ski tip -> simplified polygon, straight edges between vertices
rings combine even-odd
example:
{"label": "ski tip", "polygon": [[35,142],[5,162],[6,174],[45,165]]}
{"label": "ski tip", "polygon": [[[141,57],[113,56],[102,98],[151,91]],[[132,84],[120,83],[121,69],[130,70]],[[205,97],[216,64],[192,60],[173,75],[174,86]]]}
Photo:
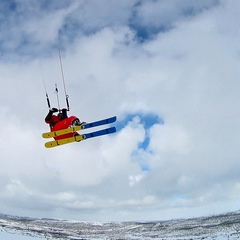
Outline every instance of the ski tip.
{"label": "ski tip", "polygon": [[115,133],[116,132],[116,128],[114,127],[110,127],[112,128],[107,129],[107,131],[110,135],[110,133]]}
{"label": "ski tip", "polygon": [[114,123],[117,119],[117,117],[116,116],[112,116],[114,117],[109,117],[111,118],[107,119],[107,123]]}
{"label": "ski tip", "polygon": [[113,117],[106,118],[107,122],[111,123],[116,121],[117,119],[117,117],[115,116],[111,116]]}

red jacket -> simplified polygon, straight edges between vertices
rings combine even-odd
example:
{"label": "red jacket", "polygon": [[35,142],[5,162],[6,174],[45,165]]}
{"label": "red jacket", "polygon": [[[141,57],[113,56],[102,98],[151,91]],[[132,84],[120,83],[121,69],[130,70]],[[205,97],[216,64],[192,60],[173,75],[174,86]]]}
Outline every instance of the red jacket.
{"label": "red jacket", "polygon": [[60,122],[60,119],[57,117],[59,116],[53,115],[50,117],[45,119],[45,122],[50,125],[51,129],[56,123]]}

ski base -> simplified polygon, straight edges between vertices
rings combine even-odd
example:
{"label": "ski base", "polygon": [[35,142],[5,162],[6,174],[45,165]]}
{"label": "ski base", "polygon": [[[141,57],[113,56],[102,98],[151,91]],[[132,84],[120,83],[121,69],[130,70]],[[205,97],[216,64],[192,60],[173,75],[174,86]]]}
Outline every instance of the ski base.
{"label": "ski base", "polygon": [[47,148],[51,148],[62,145],[74,142],[79,142],[83,140],[104,135],[111,134],[116,132],[116,128],[115,127],[111,127],[109,128],[93,132],[80,135],[77,135],[73,137],[63,139],[52,141],[45,143],[45,147]]}

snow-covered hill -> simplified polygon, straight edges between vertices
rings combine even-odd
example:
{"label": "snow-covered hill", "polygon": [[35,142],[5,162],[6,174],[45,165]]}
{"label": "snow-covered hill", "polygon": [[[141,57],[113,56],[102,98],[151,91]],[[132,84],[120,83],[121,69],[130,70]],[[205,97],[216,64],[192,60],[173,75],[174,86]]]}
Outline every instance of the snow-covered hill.
{"label": "snow-covered hill", "polygon": [[220,215],[189,219],[182,219],[166,221],[140,222],[77,222],[52,219],[37,219],[0,214],[0,230],[13,233],[50,239],[67,239],[76,240],[85,239],[89,240],[96,239],[145,239],[159,239],[170,240],[177,239],[181,240],[200,239],[204,240],[217,239],[221,240],[230,239],[236,239],[240,238],[240,212],[234,212]]}

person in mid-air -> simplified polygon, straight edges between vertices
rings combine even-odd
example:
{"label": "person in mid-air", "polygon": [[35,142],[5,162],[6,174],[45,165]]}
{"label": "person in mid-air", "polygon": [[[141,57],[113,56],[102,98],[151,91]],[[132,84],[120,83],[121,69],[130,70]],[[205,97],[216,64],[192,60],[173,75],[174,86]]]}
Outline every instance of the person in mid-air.
{"label": "person in mid-air", "polygon": [[45,119],[45,122],[50,125],[50,128],[53,128],[55,124],[67,118],[68,118],[67,113],[67,109],[64,109],[60,110],[58,114],[56,115],[53,114],[59,111],[58,110],[57,108],[53,108],[51,109],[50,109],[48,114],[47,115]]}
{"label": "person in mid-air", "polygon": [[[57,109],[57,108],[53,108],[49,110],[49,112],[45,118],[45,121],[48,125],[49,123],[50,128],[53,129],[55,125],[65,119],[67,119],[67,121],[56,129],[54,130],[59,130],[64,128],[68,128],[70,126],[77,126],[87,123],[85,122],[80,122],[80,120],[76,117],[74,116],[68,117],[67,112],[68,110],[64,108],[60,110]],[[53,114],[57,112],[60,112],[56,115]]]}

